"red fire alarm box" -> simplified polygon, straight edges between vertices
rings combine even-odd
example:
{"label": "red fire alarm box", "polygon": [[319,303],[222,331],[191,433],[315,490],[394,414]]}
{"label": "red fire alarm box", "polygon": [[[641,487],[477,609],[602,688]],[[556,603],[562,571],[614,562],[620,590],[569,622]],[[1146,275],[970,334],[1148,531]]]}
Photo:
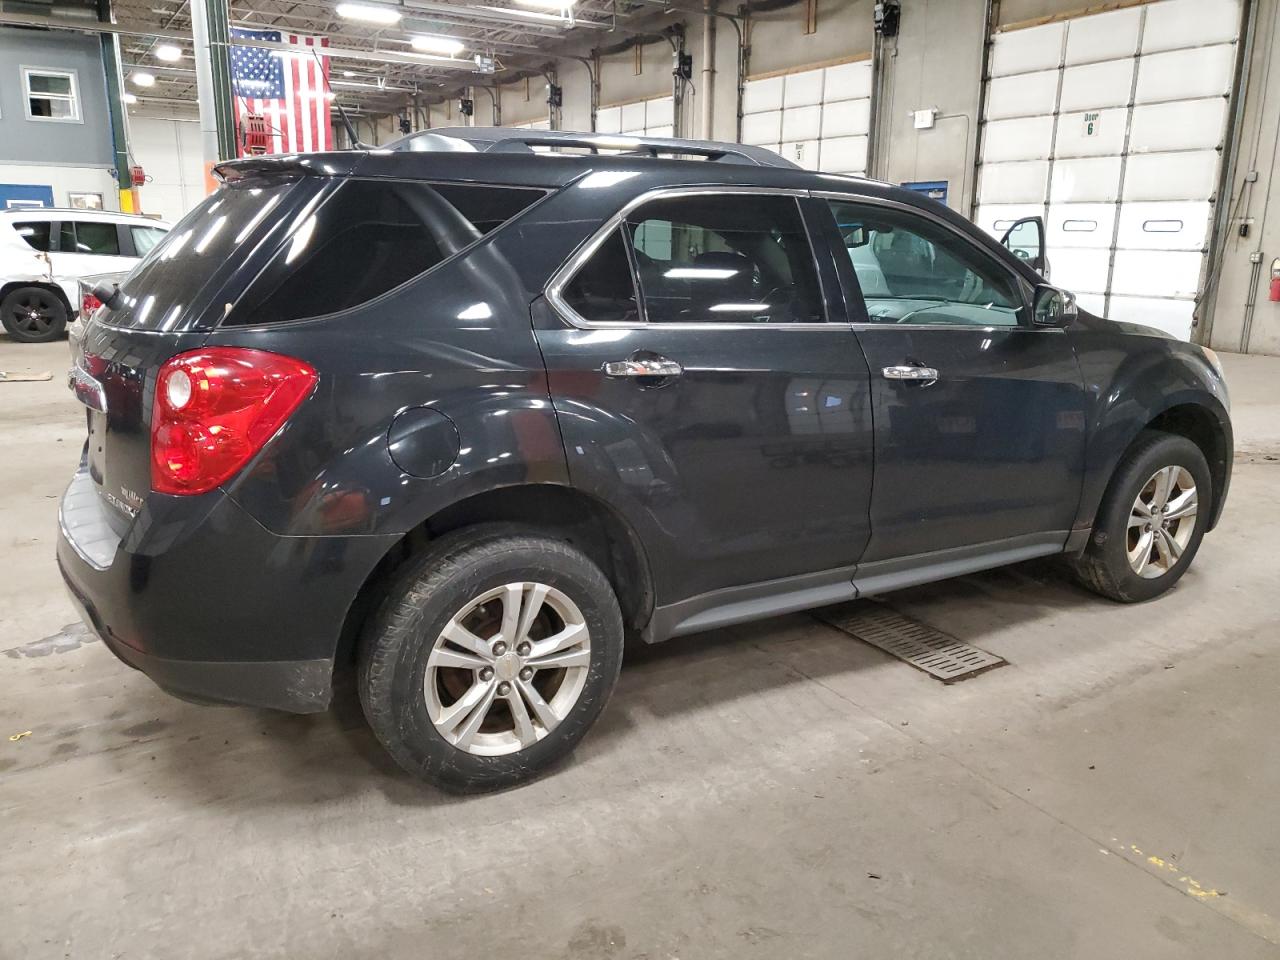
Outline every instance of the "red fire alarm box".
{"label": "red fire alarm box", "polygon": [[243,129],[243,154],[251,156],[259,156],[270,152],[272,145],[272,132],[268,125],[264,116],[260,114],[249,114],[244,118]]}
{"label": "red fire alarm box", "polygon": [[130,176],[132,185],[136,187],[144,185],[146,180],[145,172],[141,166],[135,165],[130,168]]}

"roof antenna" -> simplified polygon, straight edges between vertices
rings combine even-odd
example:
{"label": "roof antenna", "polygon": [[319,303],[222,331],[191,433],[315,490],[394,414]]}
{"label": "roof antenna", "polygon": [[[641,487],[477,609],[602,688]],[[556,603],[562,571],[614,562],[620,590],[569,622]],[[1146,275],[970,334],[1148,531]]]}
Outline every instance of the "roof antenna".
{"label": "roof antenna", "polygon": [[333,98],[333,102],[340,114],[352,149],[371,150],[376,148],[360,141],[353,124],[341,103],[333,92],[326,71],[313,45],[311,51],[319,67],[321,77],[325,85],[326,91]]}

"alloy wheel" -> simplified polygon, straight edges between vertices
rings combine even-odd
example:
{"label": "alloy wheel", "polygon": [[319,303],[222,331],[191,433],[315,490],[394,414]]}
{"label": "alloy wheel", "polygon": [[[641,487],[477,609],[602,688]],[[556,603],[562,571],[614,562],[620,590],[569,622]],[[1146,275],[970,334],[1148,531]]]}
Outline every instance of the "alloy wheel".
{"label": "alloy wheel", "polygon": [[17,298],[10,311],[15,329],[37,336],[48,333],[56,324],[60,305],[52,295],[38,291],[34,291]]}
{"label": "alloy wheel", "polygon": [[1133,571],[1143,578],[1154,579],[1166,574],[1178,563],[1194,532],[1198,511],[1198,491],[1191,473],[1181,466],[1166,466],[1156,471],[1141,488],[1132,506],[1127,528],[1126,544],[1128,560]]}
{"label": "alloy wheel", "polygon": [[449,621],[434,642],[424,674],[424,694],[430,719],[439,734],[450,744],[475,756],[496,756],[517,752],[541,740],[566,718],[583,692],[590,664],[590,634],[580,609],[566,594],[547,584],[517,581],[489,590],[465,604]]}

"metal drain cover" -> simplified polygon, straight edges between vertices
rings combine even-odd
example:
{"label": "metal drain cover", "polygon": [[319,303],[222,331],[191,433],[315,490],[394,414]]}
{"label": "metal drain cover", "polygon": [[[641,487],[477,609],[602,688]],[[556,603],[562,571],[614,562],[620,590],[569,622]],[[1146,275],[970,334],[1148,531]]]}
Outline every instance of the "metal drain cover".
{"label": "metal drain cover", "polygon": [[826,608],[814,614],[818,619],[858,639],[873,645],[946,683],[962,680],[1006,663],[1004,659],[965,643],[932,627],[906,617],[884,603],[872,601],[856,601]]}

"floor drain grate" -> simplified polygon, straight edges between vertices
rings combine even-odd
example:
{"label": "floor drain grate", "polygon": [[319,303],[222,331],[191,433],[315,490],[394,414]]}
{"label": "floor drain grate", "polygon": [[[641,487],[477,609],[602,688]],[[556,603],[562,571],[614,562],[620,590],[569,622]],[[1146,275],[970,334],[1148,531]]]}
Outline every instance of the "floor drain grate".
{"label": "floor drain grate", "polygon": [[880,649],[947,683],[964,679],[1006,663],[1004,659],[965,643],[932,627],[913,620],[882,603],[859,601],[827,608],[815,614],[822,621]]}

